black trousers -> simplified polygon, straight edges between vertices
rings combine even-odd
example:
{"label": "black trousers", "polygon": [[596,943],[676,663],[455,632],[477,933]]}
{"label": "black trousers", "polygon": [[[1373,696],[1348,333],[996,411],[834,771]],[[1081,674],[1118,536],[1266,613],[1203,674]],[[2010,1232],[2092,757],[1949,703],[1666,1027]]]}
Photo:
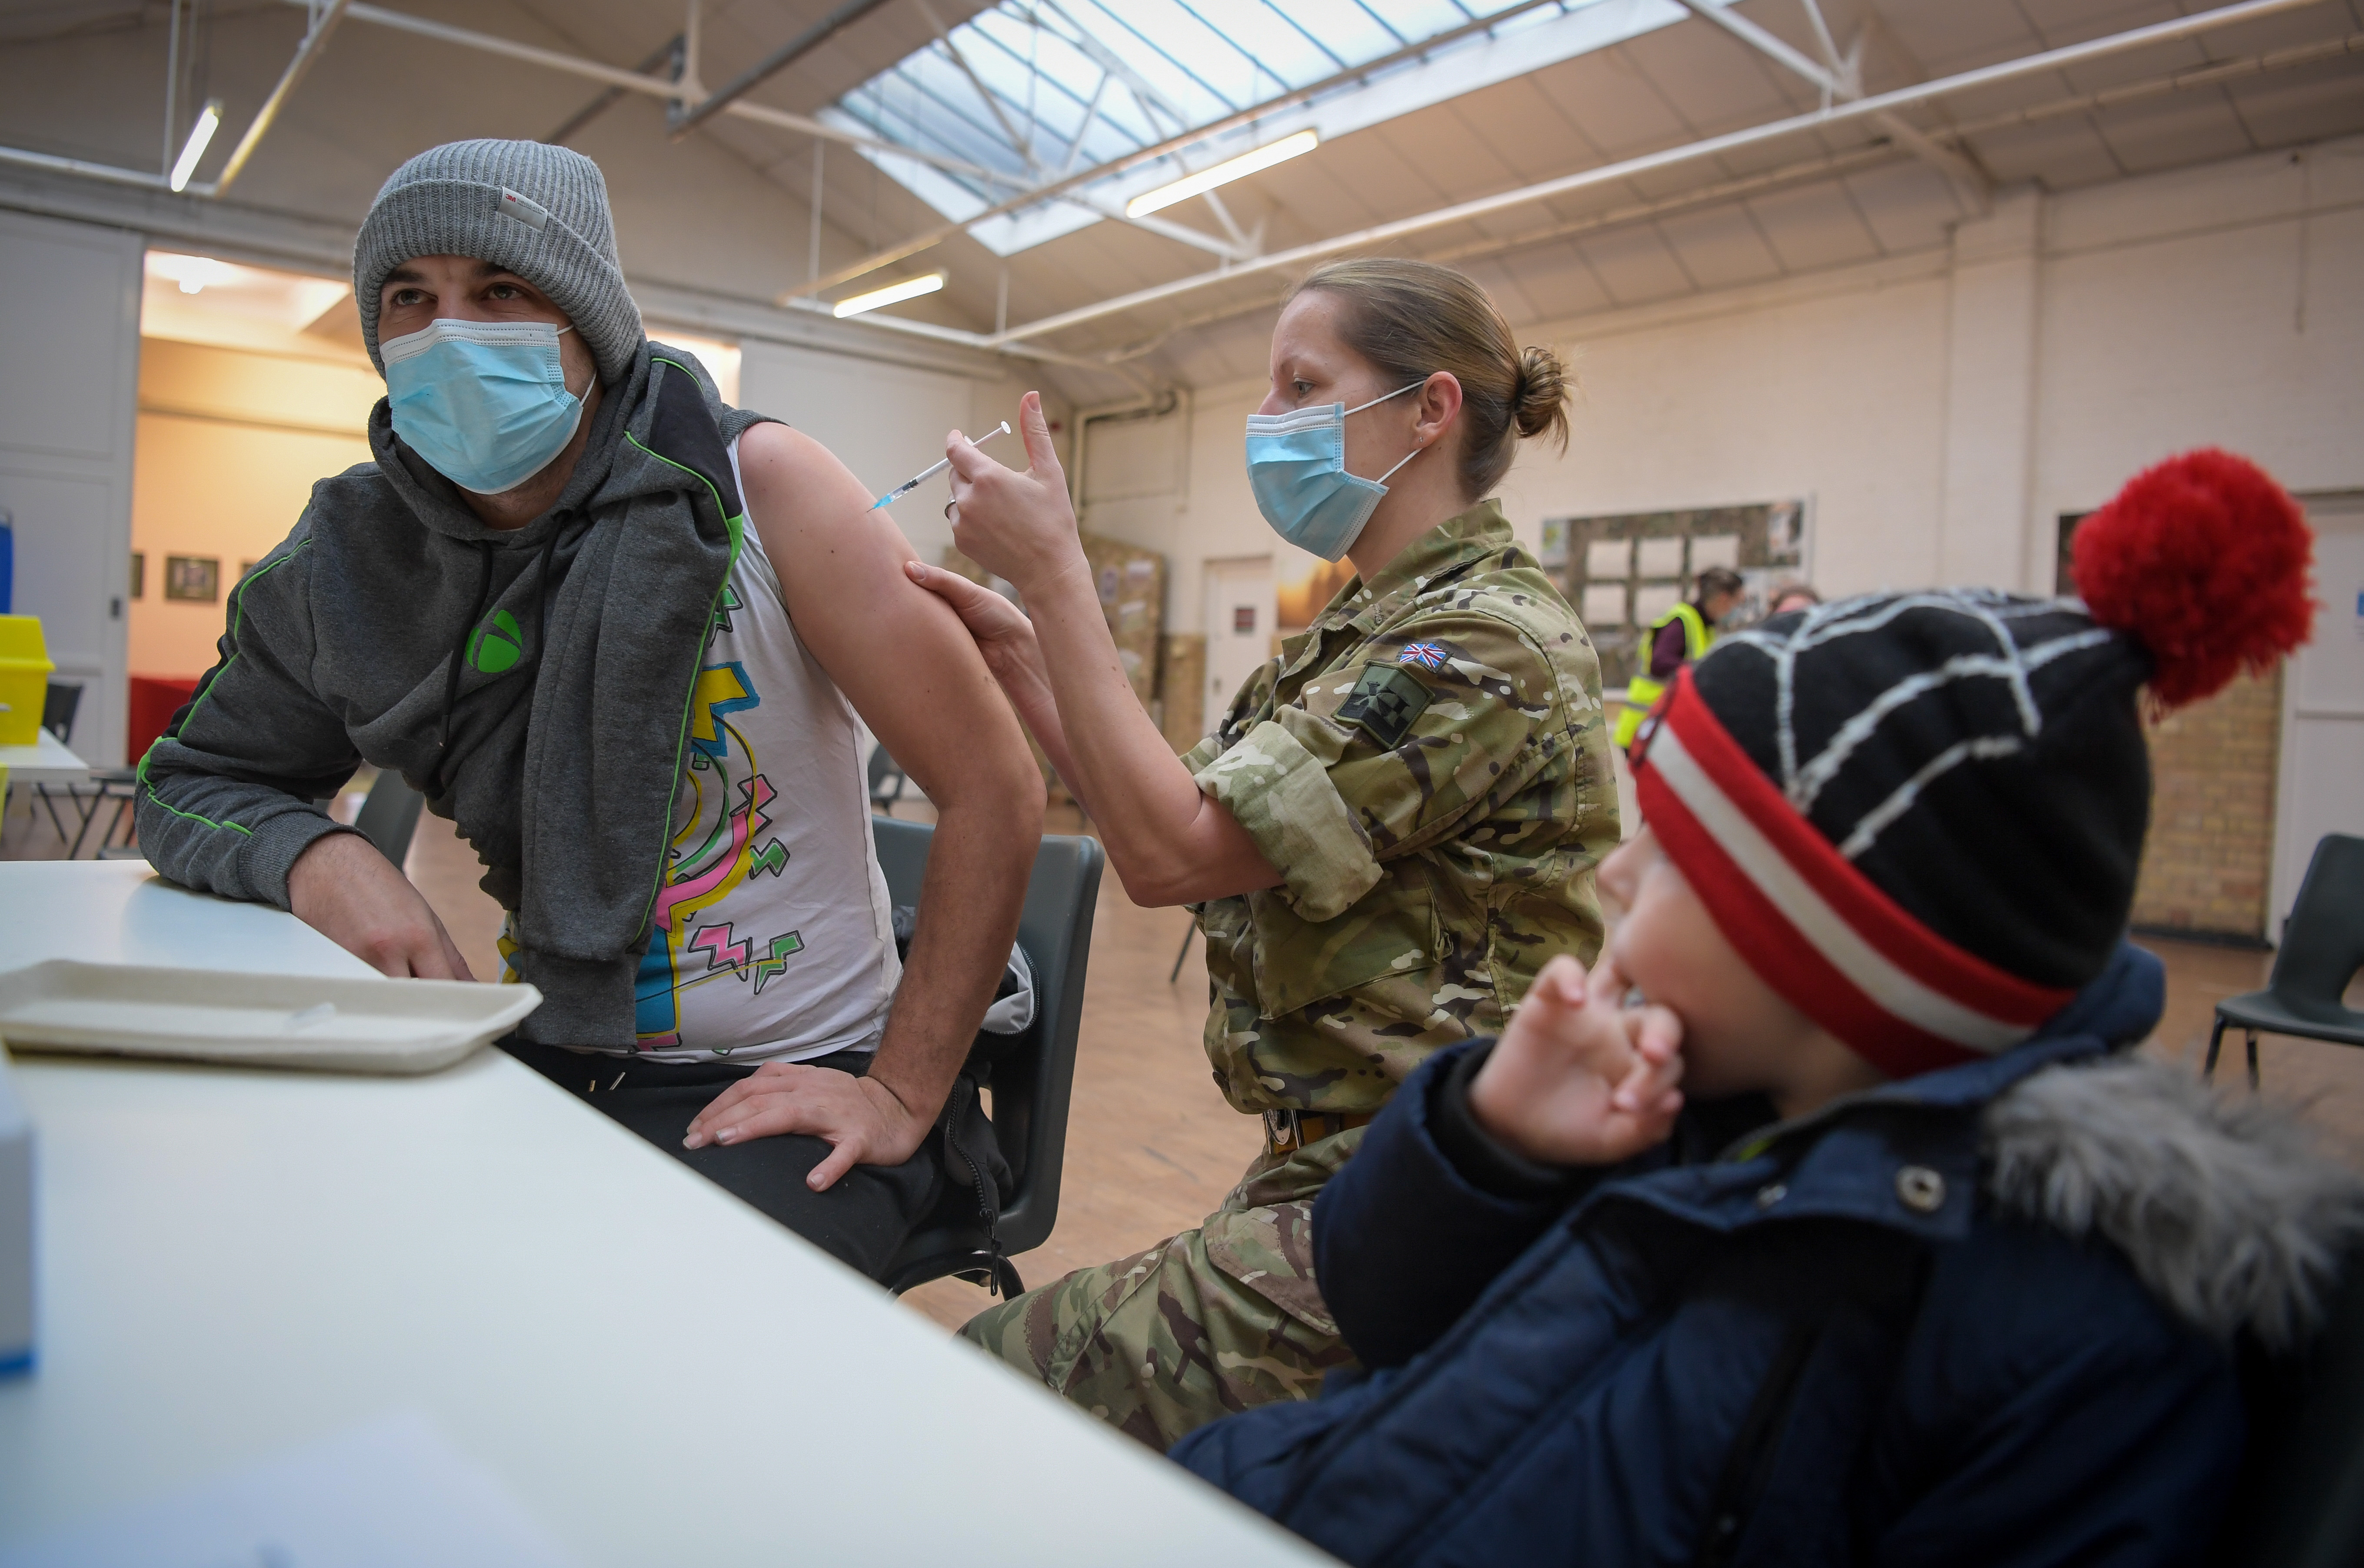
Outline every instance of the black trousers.
{"label": "black trousers", "polygon": [[[754,1067],[716,1062],[682,1064],[647,1062],[518,1041],[514,1037],[500,1043],[508,1054],[856,1270],[880,1279],[908,1234],[931,1213],[944,1187],[942,1140],[931,1136],[912,1159],[897,1167],[857,1164],[823,1193],[811,1191],[805,1178],[831,1152],[829,1142],[814,1136],[787,1134],[690,1151],[682,1146],[691,1121],[730,1084],[754,1073]],[[862,1076],[869,1064],[868,1053],[842,1052],[803,1064]]]}

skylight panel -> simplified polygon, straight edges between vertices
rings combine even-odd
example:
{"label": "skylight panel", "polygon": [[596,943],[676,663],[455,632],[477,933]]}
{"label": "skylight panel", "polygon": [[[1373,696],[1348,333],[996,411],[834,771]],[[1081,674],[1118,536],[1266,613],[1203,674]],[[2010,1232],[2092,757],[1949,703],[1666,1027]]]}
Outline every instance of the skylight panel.
{"label": "skylight panel", "polygon": [[[1689,13],[1674,3],[1607,5],[1598,0],[1000,0],[844,95],[823,117],[913,150],[993,171],[993,178],[936,167],[869,148],[862,153],[945,216],[1004,256],[1103,219],[1133,197],[1306,128],[1326,139],[1672,23]],[[1204,128],[1524,3],[1530,7],[1491,30],[1475,32],[1127,170],[997,217],[985,212],[1024,197],[1028,184],[1050,184]],[[1173,217],[1204,233],[1221,254],[1206,206],[1176,206],[1160,231],[1181,239]]]}
{"label": "skylight panel", "polygon": [[[1254,36],[1261,39],[1265,33],[1286,33],[1307,40],[1331,58],[1291,71],[1288,86],[1299,86],[1355,63],[1388,53],[1399,47],[1389,33],[1355,0],[1288,0],[1285,8],[1277,8],[1278,26],[1267,18]],[[1254,9],[1271,14],[1277,9],[1263,0],[1254,0]]]}

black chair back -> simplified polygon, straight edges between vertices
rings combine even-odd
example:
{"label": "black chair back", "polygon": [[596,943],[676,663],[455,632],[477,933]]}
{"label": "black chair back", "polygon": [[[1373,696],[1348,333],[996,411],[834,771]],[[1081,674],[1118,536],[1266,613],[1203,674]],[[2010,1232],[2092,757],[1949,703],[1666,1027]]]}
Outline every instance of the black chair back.
{"label": "black chair back", "polygon": [[425,799],[395,771],[381,769],[352,825],[373,842],[398,870],[404,865]]}
{"label": "black chair back", "polygon": [[2333,833],[2319,840],[2285,929],[2269,984],[2269,990],[2292,1014],[2319,1022],[2353,1025],[2359,1015],[2343,1005],[2344,995],[2364,961],[2364,838]]}
{"label": "black chair back", "polygon": [[[1056,1220],[1075,1059],[1098,892],[1105,859],[1101,846],[1089,837],[1045,836],[1038,848],[1017,937],[1033,969],[1037,995],[1036,1018],[1025,1032],[1014,1038],[980,1037],[992,1056],[993,1123],[997,1143],[1013,1173],[1013,1193],[1001,1212],[998,1235],[1004,1253],[1018,1253],[1043,1244]],[[876,816],[871,820],[883,873],[896,904],[918,905],[933,828],[926,824]],[[956,1222],[922,1226],[886,1273],[889,1286],[898,1291],[956,1269],[929,1266],[945,1256]],[[954,1201],[947,1205],[948,1217],[964,1207]]]}
{"label": "black chair back", "polygon": [[81,684],[51,682],[46,687],[41,728],[48,730],[61,744],[70,744],[83,688]]}
{"label": "black chair back", "polygon": [[866,782],[869,797],[874,810],[884,811],[901,799],[908,776],[882,744],[874,744],[866,766]]}
{"label": "black chair back", "polygon": [[2275,1362],[2252,1355],[2243,1372],[2250,1435],[2241,1474],[2212,1559],[2226,1568],[2347,1568],[2364,1561],[2364,1256],[2353,1255],[2324,1329],[2304,1353]]}

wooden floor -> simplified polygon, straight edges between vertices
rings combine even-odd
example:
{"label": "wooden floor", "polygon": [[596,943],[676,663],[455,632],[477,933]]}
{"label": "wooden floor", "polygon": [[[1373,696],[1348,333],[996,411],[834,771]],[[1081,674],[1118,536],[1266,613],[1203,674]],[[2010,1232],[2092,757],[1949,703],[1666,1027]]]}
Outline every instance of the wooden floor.
{"label": "wooden floor", "polygon": [[[1208,994],[1199,944],[1194,940],[1176,983],[1166,979],[1188,917],[1180,909],[1146,910],[1131,904],[1112,873],[1105,877],[1096,919],[1058,1223],[1046,1245],[1015,1260],[1029,1285],[1046,1284],[1067,1271],[1136,1252],[1194,1223],[1221,1199],[1258,1146],[1257,1123],[1229,1109],[1212,1085],[1199,1042]],[[2295,1106],[2341,1156],[2364,1167],[2364,1051],[2270,1038],[2260,1043],[2266,1093]],[[2190,942],[2143,940],[2167,962],[2168,1008],[2147,1049],[2171,1061],[2200,1062],[2216,999],[2263,985],[2271,955]],[[407,866],[480,978],[495,974],[499,910],[474,884],[482,868],[446,822],[423,817]],[[953,1280],[914,1290],[903,1300],[949,1329],[991,1302],[984,1292]],[[10,812],[0,856],[55,859],[64,849],[19,806]],[[2245,1081],[2237,1034],[2217,1075],[2227,1092],[2241,1093]],[[1047,831],[1078,831],[1073,810],[1054,809]],[[2349,1005],[2364,1006],[2362,981]]]}

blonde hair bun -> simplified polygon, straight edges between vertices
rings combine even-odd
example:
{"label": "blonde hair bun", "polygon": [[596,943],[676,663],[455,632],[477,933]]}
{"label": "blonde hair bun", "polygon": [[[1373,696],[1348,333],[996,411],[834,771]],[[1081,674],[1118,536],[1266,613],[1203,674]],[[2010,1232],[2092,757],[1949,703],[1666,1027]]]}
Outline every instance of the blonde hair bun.
{"label": "blonde hair bun", "polygon": [[1514,409],[1514,426],[1522,439],[1552,434],[1560,449],[1565,450],[1569,437],[1568,402],[1571,389],[1567,373],[1557,354],[1547,347],[1529,346],[1522,351]]}

